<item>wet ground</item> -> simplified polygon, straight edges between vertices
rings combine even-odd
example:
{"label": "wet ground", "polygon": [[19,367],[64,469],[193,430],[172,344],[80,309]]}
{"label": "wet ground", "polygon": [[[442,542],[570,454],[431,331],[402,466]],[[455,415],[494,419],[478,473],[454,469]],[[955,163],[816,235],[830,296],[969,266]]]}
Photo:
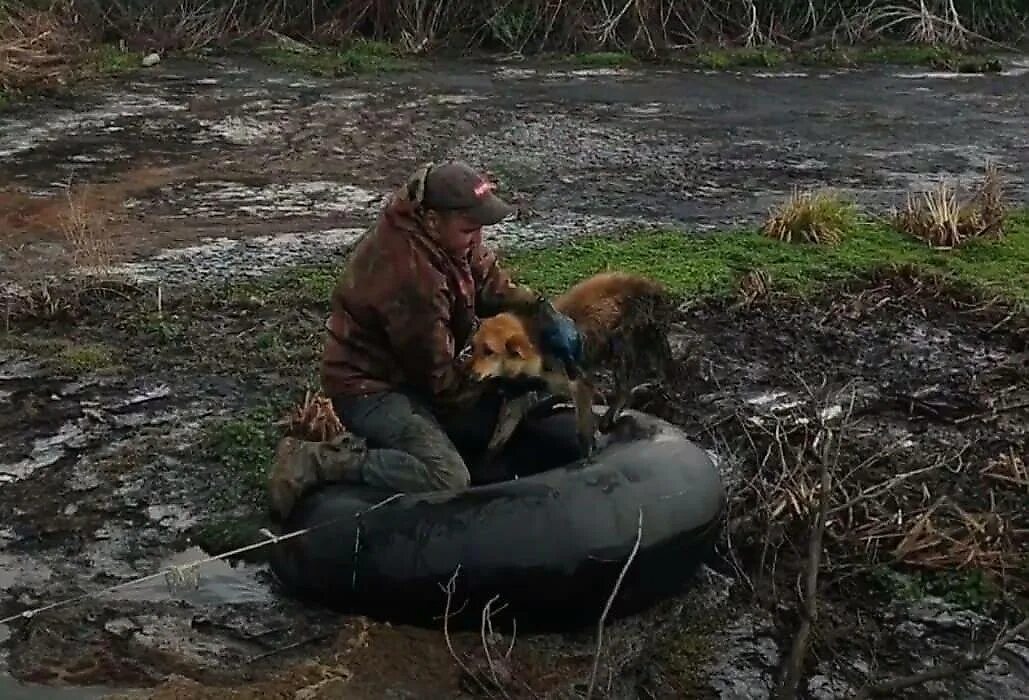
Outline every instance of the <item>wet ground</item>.
{"label": "wet ground", "polygon": [[[525,209],[522,217],[498,231],[498,242],[523,244],[609,229],[630,222],[681,222],[699,228],[753,220],[795,186],[832,185],[866,204],[897,205],[907,187],[947,175],[978,177],[988,159],[1001,164],[1016,199],[1025,194],[1029,141],[1024,124],[1029,105],[1029,60],[1011,60],[1001,75],[951,75],[885,68],[857,71],[826,70],[727,73],[682,70],[559,70],[515,64],[445,64],[423,72],[329,81],[285,73],[250,59],[221,59],[202,64],[167,61],[118,86],[97,83],[64,104],[5,114],[0,123],[0,187],[14,188],[0,194],[7,242],[25,244],[12,254],[37,266],[57,253],[47,242],[71,184],[104,183],[82,194],[113,219],[119,255],[133,257],[175,247],[157,268],[136,258],[134,271],[175,278],[223,273],[244,274],[256,266],[313,257],[350,239],[370,218],[380,197],[423,160],[459,156],[491,171]],[[230,239],[264,237],[254,247],[232,250],[233,263],[220,262]],[[207,239],[222,242],[194,257],[187,246]]]}
{"label": "wet ground", "polygon": [[[293,263],[338,261],[384,193],[422,159],[459,155],[491,170],[526,208],[520,219],[502,226],[503,245],[527,245],[633,224],[680,222],[694,227],[752,220],[795,185],[834,184],[869,204],[897,203],[908,184],[948,173],[976,175],[989,157],[1005,167],[1012,197],[1026,202],[1029,62],[998,76],[935,76],[883,69],[857,73],[558,72],[510,64],[328,82],[285,74],[244,59],[203,64],[166,62],[124,84],[89,86],[65,105],[30,106],[0,119],[0,264],[20,284],[67,268],[59,229],[67,182],[92,184],[82,195],[110,233],[112,258],[142,280],[139,287],[114,286],[59,303],[40,302],[37,318],[12,318],[0,355],[0,617],[132,580],[204,556],[197,543],[239,544],[254,534],[224,525],[254,517],[253,462],[265,456],[246,445],[265,438],[264,399],[297,399],[315,369],[324,302],[317,272],[263,277]],[[741,310],[710,304],[685,311],[679,331],[683,371],[669,399],[642,406],[685,425],[737,475],[754,459],[740,446],[745,430],[804,400],[802,380],[855,381],[863,409],[851,452],[860,463],[891,445],[903,446],[861,477],[871,484],[890,472],[918,469],[965,447],[956,477],[921,479],[933,497],[946,492],[969,511],[993,506],[1015,514],[1026,492],[982,473],[1005,454],[1026,460],[1027,410],[1016,408],[988,421],[974,416],[1027,401],[1025,323],[1000,308],[955,307],[928,289],[869,281],[866,287],[808,307],[793,302]],[[373,625],[300,605],[280,596],[260,562],[204,565],[197,589],[156,579],[0,626],[0,697],[97,697],[99,689],[161,688],[155,697],[228,697],[270,697],[455,697],[461,678],[439,631]],[[613,697],[766,697],[793,624],[778,606],[754,607],[745,582],[719,561],[709,580],[689,595],[610,629]],[[812,697],[841,697],[870,669],[916,671],[992,631],[989,619],[961,604],[931,596],[888,604],[859,581],[827,589],[832,635],[816,642]],[[569,694],[589,676],[593,640],[589,629],[575,636],[519,638],[512,664],[516,687]],[[1015,698],[1029,693],[1029,645],[1013,646],[963,686],[928,687],[916,696]],[[213,450],[206,437],[215,418],[234,418],[234,428]],[[1014,519],[1014,555],[1025,549],[1026,522]],[[482,648],[478,635],[454,635],[460,652]],[[227,278],[235,285],[182,294]],[[841,540],[833,556],[853,555]]]}

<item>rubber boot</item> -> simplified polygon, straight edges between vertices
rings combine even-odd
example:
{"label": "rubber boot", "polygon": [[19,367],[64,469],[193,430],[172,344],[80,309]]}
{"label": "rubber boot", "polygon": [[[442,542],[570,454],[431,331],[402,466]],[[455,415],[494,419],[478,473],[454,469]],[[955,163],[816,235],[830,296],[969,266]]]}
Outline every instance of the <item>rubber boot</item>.
{"label": "rubber boot", "polygon": [[321,442],[305,441],[288,436],[280,440],[268,478],[268,494],[269,506],[273,519],[281,521],[286,519],[302,496],[319,484],[344,482],[357,484],[362,482],[362,468],[367,453],[366,440],[344,430],[333,439]]}

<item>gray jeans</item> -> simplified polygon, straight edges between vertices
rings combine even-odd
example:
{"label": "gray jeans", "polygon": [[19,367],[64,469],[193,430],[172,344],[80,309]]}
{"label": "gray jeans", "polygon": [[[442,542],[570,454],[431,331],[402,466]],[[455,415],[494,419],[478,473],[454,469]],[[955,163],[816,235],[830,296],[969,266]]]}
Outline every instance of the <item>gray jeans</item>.
{"label": "gray jeans", "polygon": [[405,492],[413,492],[467,488],[471,482],[471,473],[462,453],[474,455],[482,451],[492,434],[500,404],[499,396],[487,398],[466,415],[455,417],[444,425],[425,403],[410,395],[399,392],[384,392],[363,396],[338,396],[333,399],[334,410],[349,431],[368,440],[368,453],[362,471],[363,481],[370,485]]}

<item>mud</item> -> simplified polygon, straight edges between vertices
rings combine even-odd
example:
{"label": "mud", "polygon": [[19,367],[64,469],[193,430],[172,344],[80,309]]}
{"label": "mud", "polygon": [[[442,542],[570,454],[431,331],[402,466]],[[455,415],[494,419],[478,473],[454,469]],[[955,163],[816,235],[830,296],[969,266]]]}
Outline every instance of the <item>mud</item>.
{"label": "mud", "polygon": [[[60,104],[5,113],[0,129],[0,187],[64,203],[66,183],[135,183],[139,169],[180,168],[177,177],[139,192],[123,191],[126,214],[110,232],[122,262],[138,262],[161,250],[230,239],[284,235],[311,260],[336,245],[340,231],[366,226],[380,197],[423,160],[459,156],[490,170],[524,210],[522,218],[499,230],[501,244],[533,243],[615,228],[629,222],[683,222],[700,229],[753,220],[795,186],[831,185],[875,207],[899,203],[905,190],[944,175],[976,177],[989,159],[1001,164],[1014,198],[1025,195],[1029,72],[1014,58],[1000,75],[926,74],[893,69],[723,72],[691,70],[574,70],[539,64],[522,65],[447,63],[414,72],[331,80],[283,73],[252,59],[235,57],[196,62],[165,60],[128,81],[87,85]],[[8,257],[37,267],[50,262],[64,242],[58,231],[34,237]],[[5,237],[17,237],[24,215],[4,207]],[[179,279],[184,269],[176,265],[166,277]],[[218,247],[205,249],[204,257],[221,255]]]}
{"label": "mud", "polygon": [[[545,67],[457,66],[454,70],[325,81],[280,73],[248,59],[218,59],[208,64],[164,62],[126,83],[85,85],[68,103],[5,114],[0,126],[0,179],[20,204],[4,209],[3,283],[68,272],[63,234],[46,221],[65,199],[62,181],[94,184],[109,212],[116,270],[185,291],[158,300],[151,284],[87,298],[51,319],[15,320],[0,347],[0,617],[121,584],[203,556],[256,540],[261,511],[254,492],[263,454],[234,444],[213,449],[207,440],[214,420],[235,419],[242,438],[260,441],[275,410],[297,397],[315,372],[325,301],[302,275],[272,282],[265,276],[291,264],[336,262],[371,218],[382,195],[420,160],[457,154],[492,170],[523,207],[519,218],[498,228],[502,246],[534,245],[624,226],[681,222],[701,227],[751,220],[795,184],[829,183],[845,187],[866,204],[894,203],[907,185],[943,173],[970,173],[995,156],[1007,171],[1010,195],[1025,199],[1027,74],[1011,68],[1000,76],[905,75],[889,70],[793,74],[550,70]],[[682,371],[668,398],[639,405],[682,424],[718,456],[729,483],[737,484],[747,461],[731,412],[764,423],[807,400],[803,384],[854,382],[864,413],[852,457],[861,461],[896,443],[902,447],[885,468],[900,472],[970,442],[963,472],[925,484],[975,510],[987,507],[980,466],[1012,450],[1024,459],[1029,413],[1013,409],[987,421],[973,417],[1027,400],[1025,326],[1004,320],[1007,309],[958,307],[929,289],[891,287],[874,280],[832,299],[735,309],[715,304],[686,309],[677,335]],[[258,555],[200,566],[198,586],[156,578],[0,626],[2,697],[97,697],[105,688],[143,697],[456,697],[470,691],[438,630],[412,630],[333,615],[282,597]],[[744,578],[720,560],[694,592],[608,629],[602,686],[614,697],[768,697],[793,627],[782,608],[792,604],[793,571],[784,571],[779,605],[757,605]],[[830,634],[816,645],[808,695],[840,698],[870,671],[908,673],[940,660],[993,630],[995,619],[927,594],[910,603],[855,580],[826,590]],[[510,666],[513,696],[525,687],[560,698],[585,689],[593,656],[592,630],[571,635],[518,638]],[[1029,692],[1024,640],[964,682],[914,691],[913,697],[1015,698]],[[454,635],[456,647],[468,666],[482,668],[479,636]],[[1025,493],[995,486],[991,498],[1010,510]],[[140,172],[175,175],[141,183]]]}

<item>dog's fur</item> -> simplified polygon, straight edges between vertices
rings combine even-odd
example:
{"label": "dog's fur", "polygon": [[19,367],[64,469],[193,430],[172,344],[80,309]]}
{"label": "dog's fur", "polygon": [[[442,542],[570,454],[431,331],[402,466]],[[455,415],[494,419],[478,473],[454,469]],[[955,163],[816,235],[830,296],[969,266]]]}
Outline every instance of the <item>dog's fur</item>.
{"label": "dog's fur", "polygon": [[[479,380],[539,378],[551,394],[570,398],[575,405],[580,443],[588,454],[592,453],[595,427],[592,402],[595,391],[590,374],[596,369],[609,368],[613,376],[615,391],[599,427],[606,432],[610,429],[633,393],[633,385],[649,369],[662,380],[667,378],[672,358],[667,335],[672,306],[667,291],[659,284],[641,276],[617,272],[596,274],[577,284],[553,301],[554,308],[572,318],[582,335],[584,344],[583,375],[572,377],[562,363],[540,351],[538,319],[504,313],[483,319],[472,340],[469,370]],[[517,417],[503,416],[489,449],[496,449],[510,436],[517,424]],[[525,408],[516,405],[514,412]]]}

